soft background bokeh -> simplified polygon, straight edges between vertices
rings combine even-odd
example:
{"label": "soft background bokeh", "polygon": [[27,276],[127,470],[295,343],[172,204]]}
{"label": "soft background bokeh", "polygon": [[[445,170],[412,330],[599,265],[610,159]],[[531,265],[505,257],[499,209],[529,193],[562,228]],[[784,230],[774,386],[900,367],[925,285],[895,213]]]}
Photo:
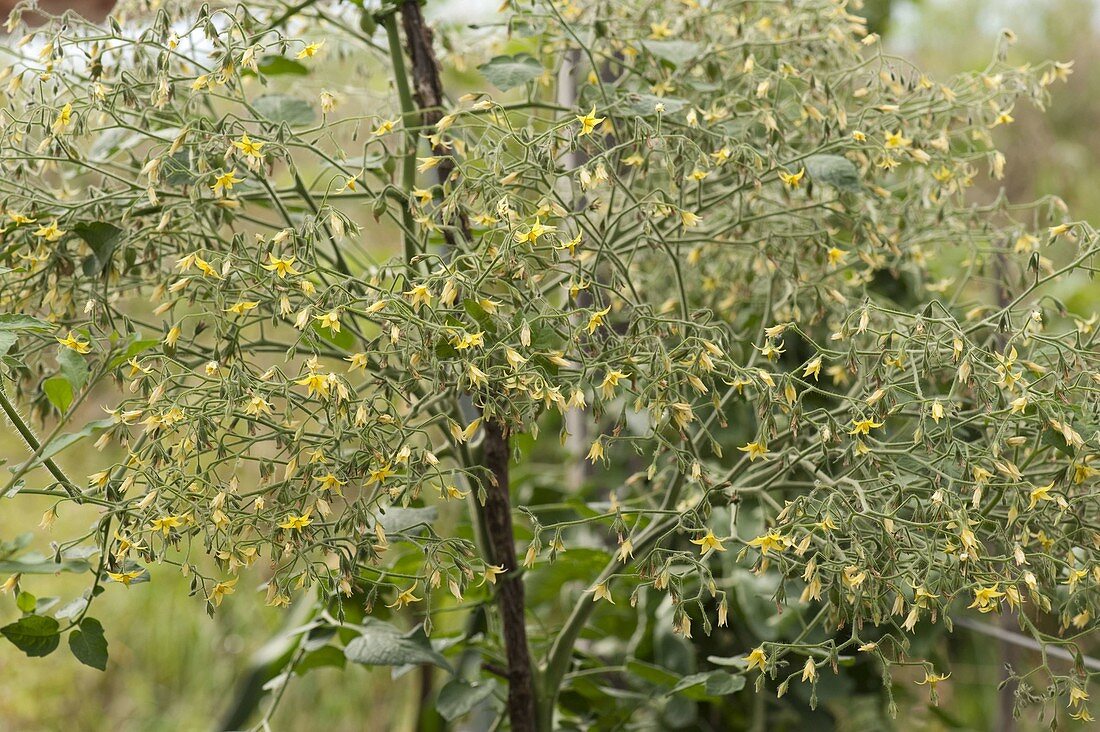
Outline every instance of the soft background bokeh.
{"label": "soft background bokeh", "polygon": [[[97,602],[95,614],[105,623],[112,658],[105,674],[80,665],[66,652],[30,661],[9,644],[0,645],[0,730],[95,730],[168,732],[213,729],[233,698],[233,690],[254,657],[288,623],[288,612],[264,607],[260,574],[245,578],[214,619],[207,616],[199,599],[187,597],[187,580],[168,568],[152,568],[152,582],[126,589],[114,584]],[[985,67],[1001,29],[1012,28],[1019,39],[1009,58],[1021,64],[1047,58],[1076,61],[1069,85],[1058,87],[1050,110],[1015,109],[1016,123],[999,131],[999,141],[1008,159],[1004,181],[983,181],[981,195],[993,195],[1001,185],[1012,199],[1023,200],[1046,192],[1064,197],[1074,217],[1096,221],[1100,212],[1100,74],[1100,0],[867,0],[867,11],[890,51],[914,60],[921,68],[938,77]],[[951,681],[941,686],[941,706],[928,707],[926,692],[908,679],[896,678],[896,698],[903,711],[897,727],[903,730],[1030,730],[1046,726],[1029,717],[1014,723],[1007,715],[1008,698],[996,690],[1005,661],[1026,665],[1029,651],[959,628],[953,637],[925,635],[940,668],[952,669]],[[272,722],[274,730],[399,730],[412,728],[421,702],[415,674],[391,683],[388,670],[320,669],[292,682]],[[18,502],[0,501],[0,539],[9,540],[37,525],[48,504],[22,496]],[[440,20],[466,24],[491,17],[497,2],[429,3],[429,13]],[[84,577],[28,577],[22,587],[37,595],[75,596],[85,587]],[[75,476],[85,474],[103,458],[88,444],[65,451],[58,461]],[[1098,308],[1098,286],[1083,282],[1060,295],[1073,309],[1086,314]],[[94,515],[69,512],[59,518],[54,531],[67,537],[92,524]],[[5,423],[0,439],[0,456],[15,464],[23,459],[22,445]],[[0,596],[0,625],[19,617],[12,596]],[[50,533],[36,528],[32,547],[48,553]],[[858,709],[851,709],[840,723],[854,729],[860,726]],[[90,419],[99,408],[94,399],[86,408]]]}

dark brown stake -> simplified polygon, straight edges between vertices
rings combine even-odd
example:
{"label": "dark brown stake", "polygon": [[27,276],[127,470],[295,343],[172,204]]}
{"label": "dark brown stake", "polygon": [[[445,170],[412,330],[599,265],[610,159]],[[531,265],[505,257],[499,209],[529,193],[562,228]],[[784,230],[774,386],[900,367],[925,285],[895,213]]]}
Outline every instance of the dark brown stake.
{"label": "dark brown stake", "polygon": [[[511,510],[509,473],[510,443],[507,426],[494,417],[485,418],[482,460],[487,476],[483,483],[486,495],[482,518],[490,546],[491,563],[506,570],[498,581],[497,597],[502,623],[509,685],[508,698],[508,715],[514,732],[534,732],[536,728],[535,684],[526,630],[524,585],[518,572]],[[430,130],[443,116],[443,92],[439,68],[432,45],[432,31],[425,21],[417,0],[404,0],[400,9],[411,65],[414,89],[423,127]],[[455,169],[453,161],[447,156],[436,168],[440,185],[446,187]],[[473,240],[466,214],[459,212],[457,226],[467,242]],[[447,242],[453,249],[455,243],[452,231],[444,229]],[[438,145],[432,153],[446,157],[450,152]]]}
{"label": "dark brown stake", "polygon": [[522,578],[517,572],[516,556],[509,491],[509,469],[510,451],[507,427],[494,418],[487,418],[484,425],[483,462],[489,474],[485,487],[484,521],[492,546],[493,563],[497,566],[503,566],[505,571],[498,581],[499,585],[497,595],[500,609],[507,660],[509,683],[508,709],[513,731],[522,732],[533,732],[535,728],[535,704],[532,668],[526,633],[524,586]]}

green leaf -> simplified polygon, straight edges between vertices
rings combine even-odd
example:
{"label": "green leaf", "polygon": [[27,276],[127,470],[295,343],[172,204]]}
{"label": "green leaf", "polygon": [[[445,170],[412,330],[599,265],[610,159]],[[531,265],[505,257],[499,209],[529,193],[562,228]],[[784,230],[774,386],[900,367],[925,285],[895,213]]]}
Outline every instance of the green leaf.
{"label": "green leaf", "polygon": [[673,114],[685,108],[688,104],[687,100],[670,97],[660,97],[650,94],[632,94],[628,97],[630,104],[630,109],[634,114],[644,117],[657,115],[657,106],[662,104],[665,115]]}
{"label": "green leaf", "polygon": [[30,613],[35,610],[37,603],[37,598],[31,593],[23,591],[19,593],[16,599],[16,604],[19,610],[25,613]]}
{"label": "green leaf", "polygon": [[464,299],[463,302],[464,309],[483,331],[495,335],[497,328],[488,312],[482,307],[480,303],[472,299]]}
{"label": "green leaf", "polygon": [[109,364],[109,368],[113,369],[125,363],[130,359],[158,345],[160,341],[156,339],[138,339],[131,343],[123,353],[119,354],[112,358]]}
{"label": "green leaf", "polygon": [[694,700],[699,701],[712,697],[722,696],[734,693],[744,688],[746,682],[744,676],[734,675],[726,671],[717,670],[708,672],[697,673],[683,678],[669,693],[672,694],[681,693]]}
{"label": "green leaf", "polygon": [[105,670],[108,658],[108,648],[101,623],[93,618],[85,617],[76,629],[69,634],[69,646],[74,656],[83,664],[100,670]]}
{"label": "green leaf", "polygon": [[544,73],[544,68],[538,60],[525,53],[521,53],[514,56],[496,56],[489,61],[477,67],[488,81],[501,90],[505,91],[536,79]]}
{"label": "green leaf", "polygon": [[0,331],[26,331],[47,332],[55,330],[55,326],[31,316],[15,313],[0,314]]}
{"label": "green leaf", "polygon": [[62,413],[66,412],[73,400],[73,390],[71,385],[66,377],[60,376],[54,376],[44,381],[42,385],[42,389],[50,403]]}
{"label": "green leaf", "polygon": [[496,687],[495,679],[475,684],[471,684],[461,679],[454,678],[440,689],[437,704],[437,710],[444,719],[450,722],[470,712],[479,704],[492,695]]}
{"label": "green leaf", "polygon": [[857,192],[862,188],[857,167],[850,161],[842,156],[827,154],[818,154],[806,158],[805,166],[811,180],[829,185],[839,190],[847,192]]}
{"label": "green leaf", "polygon": [[258,64],[257,68],[261,74],[269,76],[290,75],[300,76],[310,74],[309,69],[303,64],[295,60],[278,55],[267,55]]}
{"label": "green leaf", "polygon": [[308,652],[294,668],[294,674],[303,675],[314,668],[331,667],[345,668],[347,657],[339,648],[329,645],[325,645]]}
{"label": "green leaf", "polygon": [[1048,426],[1041,434],[1041,441],[1045,444],[1056,449],[1064,455],[1072,458],[1075,454],[1075,450],[1060,431]]}
{"label": "green leaf", "polygon": [[67,559],[60,562],[56,562],[37,553],[29,553],[18,559],[12,559],[0,560],[0,574],[56,574],[62,572],[81,573],[91,570],[91,564],[83,559]]}
{"label": "green leaf", "polygon": [[22,618],[16,622],[0,628],[0,633],[29,657],[41,657],[51,654],[58,646],[60,641],[59,624],[55,619],[43,616],[32,615]]}
{"label": "green leaf", "polygon": [[351,333],[343,329],[338,332],[334,332],[330,329],[322,326],[321,322],[313,319],[311,329],[323,339],[335,345],[339,348],[346,351],[350,351],[354,350],[355,338]]}
{"label": "green leaf", "polygon": [[76,224],[71,231],[77,235],[86,242],[93,252],[82,264],[84,275],[91,277],[101,274],[107,267],[111,257],[124,235],[124,230],[108,222],[90,222]]}
{"label": "green leaf", "polygon": [[450,665],[444,657],[429,646],[406,637],[394,626],[368,617],[366,625],[360,627],[361,635],[348,643],[344,651],[346,658],[353,662],[365,665],[380,666],[399,666],[407,664],[431,664],[450,670]]}
{"label": "green leaf", "polygon": [[70,384],[75,393],[84,387],[87,382],[89,371],[86,361],[81,355],[70,349],[59,346],[58,361],[62,375]]}
{"label": "green leaf", "polygon": [[640,44],[652,55],[678,66],[701,56],[704,51],[704,46],[700,43],[678,40],[648,40]]}
{"label": "green leaf", "polygon": [[76,432],[66,433],[51,441],[46,445],[30,467],[34,467],[41,462],[57,454],[78,441],[113,426],[115,422],[112,417],[87,423],[82,429]]}
{"label": "green leaf", "polygon": [[279,94],[272,94],[262,96],[255,100],[252,105],[257,112],[272,122],[283,123],[293,126],[305,125],[313,122],[317,116],[312,106],[309,102],[287,95]]}
{"label": "green leaf", "polygon": [[18,338],[18,333],[14,331],[0,331],[0,354],[6,354],[16,342]]}

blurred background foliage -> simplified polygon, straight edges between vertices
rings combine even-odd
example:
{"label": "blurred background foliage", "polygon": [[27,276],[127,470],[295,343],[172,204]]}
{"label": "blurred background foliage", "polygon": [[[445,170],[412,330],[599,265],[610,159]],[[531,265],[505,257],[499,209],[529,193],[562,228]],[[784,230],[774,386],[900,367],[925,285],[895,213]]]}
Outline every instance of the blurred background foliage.
{"label": "blurred background foliage", "polygon": [[[213,729],[226,716],[236,689],[275,635],[294,623],[294,613],[265,607],[262,595],[244,581],[212,620],[188,594],[187,580],[169,568],[153,567],[151,583],[113,589],[97,602],[110,641],[111,661],[105,674],[78,664],[66,653],[30,661],[10,645],[0,646],[0,728],[15,732],[44,730],[183,731]],[[938,77],[985,67],[1002,28],[1013,28],[1018,38],[1010,59],[1020,64],[1051,58],[1076,62],[1068,85],[1057,90],[1051,110],[1017,109],[1015,125],[1000,127],[998,141],[1008,160],[1004,181],[982,180],[973,195],[989,199],[1002,188],[1011,200],[1025,200],[1046,192],[1064,197],[1074,218],[1100,219],[1100,176],[1096,173],[1100,145],[1100,0],[866,0],[863,9],[871,28],[884,36],[886,48]],[[941,685],[939,707],[928,705],[926,689],[901,676],[894,679],[894,695],[902,713],[892,725],[901,730],[1032,730],[1050,724],[1036,718],[1010,719],[1011,699],[997,690],[1005,662],[1025,665],[1029,651],[959,627],[948,637],[938,624],[914,641],[913,654],[930,653],[938,668],[951,669],[951,682]],[[319,668],[293,681],[271,722],[277,730],[402,730],[437,726],[439,719],[421,715],[420,684],[413,673],[391,681],[388,669]],[[751,689],[725,697],[721,709],[670,702],[659,724],[689,729],[749,727],[755,705],[770,705],[767,729],[883,729],[881,684],[876,668],[865,668],[822,680],[818,712],[810,712],[805,700],[778,703],[771,694],[753,695]],[[650,646],[645,654],[682,673],[690,673],[694,657],[660,616],[668,609],[658,606],[641,615],[650,628],[621,628],[634,614],[607,612],[596,618],[592,631],[624,638],[624,632]],[[736,601],[749,638],[776,637],[795,629],[770,606],[771,589],[747,573]],[[572,553],[553,576],[531,578],[532,604],[552,603],[563,581],[587,581],[584,549]],[[10,542],[36,523],[48,505],[24,498],[0,512],[0,540]],[[22,587],[36,594],[77,594],[83,587],[83,578],[27,578]],[[1075,311],[1091,312],[1100,300],[1100,287],[1083,280],[1061,295]],[[497,2],[458,13],[455,3],[428,3],[436,21],[465,23]],[[65,452],[59,462],[75,474],[101,459],[87,444]],[[91,524],[94,517],[71,512],[59,517],[54,530],[65,536]],[[0,458],[19,463],[23,446],[8,432],[0,434]],[[695,654],[729,656],[734,650],[708,646],[708,640],[697,633]],[[0,597],[0,625],[19,616],[11,595]],[[48,552],[49,533],[39,528],[30,539],[32,548]],[[547,455],[548,474],[561,469],[562,455]],[[483,729],[483,720],[467,720],[462,729]],[[593,488],[589,500],[603,500]],[[639,678],[653,671],[638,667]]]}

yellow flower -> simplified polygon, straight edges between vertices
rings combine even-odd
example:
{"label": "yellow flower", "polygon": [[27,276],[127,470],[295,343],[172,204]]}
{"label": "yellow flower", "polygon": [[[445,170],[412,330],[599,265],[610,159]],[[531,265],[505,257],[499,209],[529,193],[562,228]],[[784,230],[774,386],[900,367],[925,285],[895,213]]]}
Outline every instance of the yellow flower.
{"label": "yellow flower", "polygon": [[418,161],[417,171],[422,173],[437,167],[444,158],[441,156],[433,156],[429,157],[419,157],[415,159]]}
{"label": "yellow flower", "polygon": [[726,550],[722,542],[714,535],[712,531],[708,530],[702,538],[692,540],[689,542],[700,547],[700,553],[705,554],[710,551],[725,552]]}
{"label": "yellow flower", "polygon": [[610,306],[609,306],[603,310],[593,313],[590,317],[590,319],[586,327],[587,332],[591,334],[603,324],[604,317],[610,312]]}
{"label": "yellow flower", "polygon": [[586,459],[593,463],[604,457],[605,452],[601,437],[596,439],[591,445],[587,455]]}
{"label": "yellow flower", "polygon": [[903,136],[900,130],[899,131],[887,134],[885,138],[885,147],[889,149],[910,147],[912,140]]}
{"label": "yellow flower", "polygon": [[783,183],[790,188],[798,188],[800,185],[805,173],[805,169],[801,168],[798,173],[793,174],[786,172],[780,172],[779,176]]}
{"label": "yellow flower", "polygon": [[746,655],[746,664],[747,670],[751,670],[757,668],[764,672],[765,667],[768,662],[768,658],[762,646],[759,646]]}
{"label": "yellow flower", "polygon": [[298,60],[309,58],[313,58],[323,46],[325,41],[310,43],[303,48],[296,56]]}
{"label": "yellow flower", "polygon": [[481,585],[487,583],[496,585],[497,580],[497,576],[504,573],[506,571],[503,565],[496,566],[492,565],[489,565],[485,568]]}
{"label": "yellow flower", "polygon": [[213,192],[217,194],[222,191],[228,191],[232,189],[234,185],[244,181],[236,177],[236,168],[215,177],[215,182],[211,187]]}
{"label": "yellow flower", "polygon": [[747,545],[759,548],[762,555],[766,556],[773,551],[782,551],[786,546],[787,540],[777,532],[773,531],[755,538],[749,541]]}
{"label": "yellow flower", "polygon": [[216,606],[220,606],[222,600],[225,595],[233,594],[239,578],[234,578],[216,584],[213,588],[207,599]]}
{"label": "yellow flower", "polygon": [[968,608],[978,608],[982,613],[986,613],[996,609],[998,604],[995,600],[1005,596],[1005,593],[998,591],[998,584],[988,587],[980,587],[974,591],[974,601]]}
{"label": "yellow flower", "polygon": [[66,232],[58,227],[56,219],[48,225],[40,226],[34,233],[34,235],[42,238],[49,242],[57,242]]}
{"label": "yellow flower", "polygon": [[315,316],[316,320],[320,321],[321,327],[329,329],[334,333],[339,333],[341,330],[340,317],[342,312],[338,308],[319,316]]}
{"label": "yellow flower", "polygon": [[389,133],[393,131],[398,120],[384,120],[370,133],[374,136],[381,136]]}
{"label": "yellow flower", "polygon": [[518,230],[514,233],[513,238],[517,243],[523,243],[527,242],[535,244],[540,236],[556,231],[556,227],[542,225],[538,217],[536,217],[535,223],[523,229]]}
{"label": "yellow flower", "polygon": [[67,337],[63,339],[55,337],[59,344],[80,354],[90,353],[91,347],[89,342],[81,340],[70,330]]}
{"label": "yellow flower", "polygon": [[587,115],[580,116],[576,116],[576,120],[581,124],[581,130],[578,134],[578,137],[588,135],[594,131],[595,127],[604,121],[604,118],[597,118],[595,115],[595,104]]}
{"label": "yellow flower", "polygon": [[151,522],[152,530],[162,532],[163,535],[167,536],[173,528],[177,528],[183,524],[182,516],[165,516],[160,518],[156,519]]}
{"label": "yellow flower", "polygon": [[748,454],[750,462],[754,462],[757,458],[768,458],[766,445],[762,442],[756,441],[745,444],[737,449]]}
{"label": "yellow flower", "polygon": [[838,248],[834,246],[828,249],[826,253],[828,263],[831,267],[835,267],[842,263],[847,254],[845,250]]}
{"label": "yellow flower", "polygon": [[620,379],[628,377],[626,373],[616,370],[610,370],[605,376],[601,384],[601,392],[605,400],[612,397]]}
{"label": "yellow flower", "polygon": [[346,481],[342,481],[333,474],[328,472],[326,475],[316,478],[317,481],[321,483],[321,488],[324,490],[330,490],[339,493],[340,488],[344,485],[346,485]]}
{"label": "yellow flower", "polygon": [[680,214],[681,223],[684,228],[694,228],[701,222],[702,217],[690,211],[681,211]]}
{"label": "yellow flower", "polygon": [[415,286],[410,290],[403,293],[410,298],[412,307],[415,308],[422,304],[429,307],[431,306],[432,296],[431,292],[426,285],[421,284]]}
{"label": "yellow flower", "polygon": [[606,584],[607,583],[599,583],[593,587],[591,591],[593,594],[593,602],[597,601],[601,599],[606,599],[610,604],[615,604],[610,591]]}
{"label": "yellow flower", "polygon": [[246,133],[238,140],[233,142],[233,146],[235,147],[247,156],[258,158],[262,157],[261,149],[266,143],[261,141],[250,139]]}
{"label": "yellow flower", "polygon": [[1034,488],[1029,495],[1029,503],[1028,510],[1033,510],[1039,501],[1047,501],[1054,500],[1052,496],[1050,496],[1049,492],[1054,486],[1054,481],[1044,486]]}
{"label": "yellow flower", "polygon": [[59,134],[65,130],[70,126],[72,118],[72,104],[66,103],[59,111],[52,125],[51,129],[54,134]]}
{"label": "yellow flower", "polygon": [[330,392],[330,381],[327,375],[323,374],[311,373],[305,377],[295,381],[296,384],[308,387],[307,395],[310,396],[317,394],[323,398],[327,398]]}
{"label": "yellow flower", "polygon": [[145,572],[142,570],[131,570],[124,572],[107,572],[108,577],[114,581],[122,584],[127,587],[131,585],[132,582],[140,577]]}
{"label": "yellow flower", "polygon": [[286,519],[278,525],[281,528],[289,530],[301,530],[312,523],[311,512],[312,514],[312,507],[300,515],[288,514]]}
{"label": "yellow flower", "polygon": [[399,609],[408,605],[421,601],[422,598],[416,597],[414,594],[419,582],[415,582],[412,586],[407,589],[400,592],[393,603],[387,605],[388,608]]}
{"label": "yellow flower", "polygon": [[259,305],[259,301],[239,301],[224,310],[237,315],[242,315],[248,311],[255,308]]}
{"label": "yellow flower", "polygon": [[284,278],[288,275],[297,275],[301,273],[294,268],[295,256],[291,255],[285,258],[278,257],[273,253],[269,253],[269,264],[262,265],[264,269],[275,272],[279,278]]}
{"label": "yellow flower", "polygon": [[945,416],[945,410],[941,401],[935,400],[930,407],[930,414],[932,419],[937,423]]}
{"label": "yellow flower", "polygon": [[850,435],[868,435],[870,430],[882,427],[884,423],[876,422],[871,419],[863,419],[861,420],[853,420],[853,428],[849,432]]}
{"label": "yellow flower", "polygon": [[11,222],[17,225],[23,225],[33,223],[37,220],[35,219],[16,212],[8,212],[8,216]]}
{"label": "yellow flower", "polygon": [[357,352],[344,359],[350,363],[348,370],[349,372],[356,369],[365,369],[368,364],[368,360],[366,354],[361,352]]}
{"label": "yellow flower", "polygon": [[803,377],[808,377],[812,376],[815,380],[818,380],[820,374],[822,363],[822,356],[818,356],[806,364],[803,373]]}

